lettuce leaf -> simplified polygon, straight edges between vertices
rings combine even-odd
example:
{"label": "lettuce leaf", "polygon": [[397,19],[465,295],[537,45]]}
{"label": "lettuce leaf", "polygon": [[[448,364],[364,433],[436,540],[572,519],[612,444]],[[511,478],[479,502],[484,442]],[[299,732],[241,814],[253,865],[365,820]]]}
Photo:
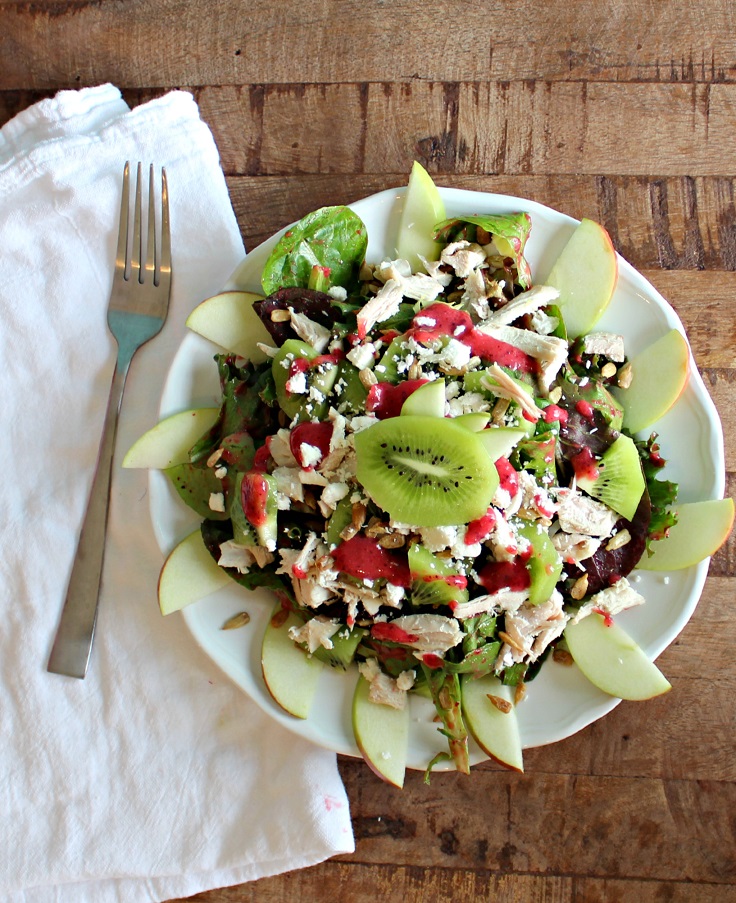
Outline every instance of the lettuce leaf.
{"label": "lettuce leaf", "polygon": [[262,284],[265,295],[270,295],[279,288],[291,286],[308,288],[315,265],[326,269],[324,276],[329,279],[330,285],[348,288],[356,284],[360,267],[364,260],[368,242],[367,228],[359,217],[345,206],[322,207],[308,214],[282,236],[274,248],[265,264],[262,276]]}

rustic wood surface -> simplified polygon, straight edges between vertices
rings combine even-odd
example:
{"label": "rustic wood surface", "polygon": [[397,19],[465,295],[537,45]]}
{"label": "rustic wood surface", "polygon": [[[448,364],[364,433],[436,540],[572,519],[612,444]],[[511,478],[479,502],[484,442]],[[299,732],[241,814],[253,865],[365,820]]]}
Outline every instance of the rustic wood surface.
{"label": "rustic wood surface", "polygon": [[[695,357],[723,420],[729,495],[736,489],[736,199],[736,8],[731,0],[614,0],[571,3],[374,0],[219,0],[210,4],[191,0],[1,0],[0,5],[0,124],[36,100],[63,89],[114,81],[132,105],[179,86],[194,93],[218,143],[235,211],[248,247],[317,206],[354,200],[383,188],[404,184],[413,158],[424,163],[440,184],[520,195],[605,224],[620,252],[668,298],[686,325]],[[736,618],[736,539],[714,557],[701,603],[688,627],[659,660],[675,689],[663,699],[619,705],[609,716],[569,740],[525,754],[526,775],[511,774],[490,763],[475,768],[471,778],[438,774],[429,787],[411,773],[403,793],[387,787],[357,760],[339,760],[351,805],[357,852],[305,870],[195,896],[197,903],[244,903],[248,901],[496,901],[500,903],[624,901],[736,901]]]}

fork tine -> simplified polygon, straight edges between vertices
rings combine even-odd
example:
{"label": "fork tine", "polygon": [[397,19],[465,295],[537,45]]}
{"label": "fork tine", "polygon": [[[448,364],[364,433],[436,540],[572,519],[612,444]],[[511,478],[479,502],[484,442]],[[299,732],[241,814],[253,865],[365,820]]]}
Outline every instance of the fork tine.
{"label": "fork tine", "polygon": [[162,167],[162,190],[161,194],[162,206],[162,230],[161,251],[159,269],[159,280],[163,279],[167,281],[170,279],[171,271],[171,244],[169,210],[169,198],[167,176],[165,168]]}
{"label": "fork tine", "polygon": [[124,167],[119,220],[118,240],[116,252],[115,267],[117,271],[122,270],[125,274],[127,255],[129,214],[129,204],[130,200],[129,185],[130,165],[128,160]]}
{"label": "fork tine", "polygon": [[139,162],[137,166],[137,174],[135,200],[134,223],[131,270],[130,277],[139,282],[141,281],[142,237],[141,234],[141,207],[142,203],[141,190],[142,164]]}
{"label": "fork tine", "polygon": [[156,235],[155,208],[154,167],[151,163],[149,172],[148,213],[147,240],[147,249],[145,267],[145,281],[148,282],[150,277],[151,284],[157,284],[157,258]]}

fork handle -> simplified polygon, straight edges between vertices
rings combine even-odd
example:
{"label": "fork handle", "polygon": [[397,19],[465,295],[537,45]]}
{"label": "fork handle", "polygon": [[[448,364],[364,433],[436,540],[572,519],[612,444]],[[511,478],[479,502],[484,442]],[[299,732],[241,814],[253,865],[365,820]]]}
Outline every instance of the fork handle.
{"label": "fork handle", "polygon": [[84,679],[89,661],[95,629],[104,557],[113,458],[118,418],[130,361],[127,349],[121,349],[118,354],[109,397],[95,472],[60,620],[48,663],[47,671]]}

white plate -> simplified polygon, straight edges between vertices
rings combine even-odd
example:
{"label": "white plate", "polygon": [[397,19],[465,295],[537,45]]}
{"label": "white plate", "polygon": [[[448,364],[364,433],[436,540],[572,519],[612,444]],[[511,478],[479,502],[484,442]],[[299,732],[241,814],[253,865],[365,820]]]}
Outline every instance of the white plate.
{"label": "white plate", "polygon": [[[344,673],[325,667],[313,713],[304,721],[285,714],[273,701],[262,681],[259,644],[274,602],[268,591],[249,593],[235,584],[183,610],[186,623],[203,650],[266,712],[290,730],[322,746],[342,754],[360,756],[351,729],[351,704],[357,669]],[[723,439],[718,414],[693,363],[689,385],[673,409],[655,425],[667,464],[666,475],[679,483],[681,502],[723,497],[725,478]],[[527,698],[517,709],[524,748],[534,747],[564,739],[611,711],[619,701],[597,690],[576,670],[547,660],[537,678],[529,684]],[[648,603],[619,616],[619,622],[654,659],[678,636],[696,608],[709,566],[707,560],[687,570],[664,574],[643,571],[636,586]],[[578,221],[534,202],[506,196],[440,188],[449,215],[527,211],[532,217],[532,229],[526,252],[535,282],[541,284]],[[652,285],[619,257],[619,279],[614,298],[597,328],[622,332],[629,354],[634,354],[673,327],[684,331],[678,317]],[[219,349],[192,333],[185,338],[172,364],[162,396],[161,417],[183,409],[219,403],[218,379],[212,356]],[[350,205],[366,224],[369,236],[367,259],[374,263],[391,254],[404,188],[382,192]],[[180,501],[165,476],[151,472],[151,515],[158,543],[166,555],[199,521]],[[413,697],[408,767],[423,770],[431,758],[446,747],[446,740],[438,733],[431,702]],[[277,235],[251,252],[225,286],[260,292],[260,271]],[[222,632],[224,620],[244,608],[252,615],[248,628]],[[474,764],[487,758],[471,741],[471,760]]]}

